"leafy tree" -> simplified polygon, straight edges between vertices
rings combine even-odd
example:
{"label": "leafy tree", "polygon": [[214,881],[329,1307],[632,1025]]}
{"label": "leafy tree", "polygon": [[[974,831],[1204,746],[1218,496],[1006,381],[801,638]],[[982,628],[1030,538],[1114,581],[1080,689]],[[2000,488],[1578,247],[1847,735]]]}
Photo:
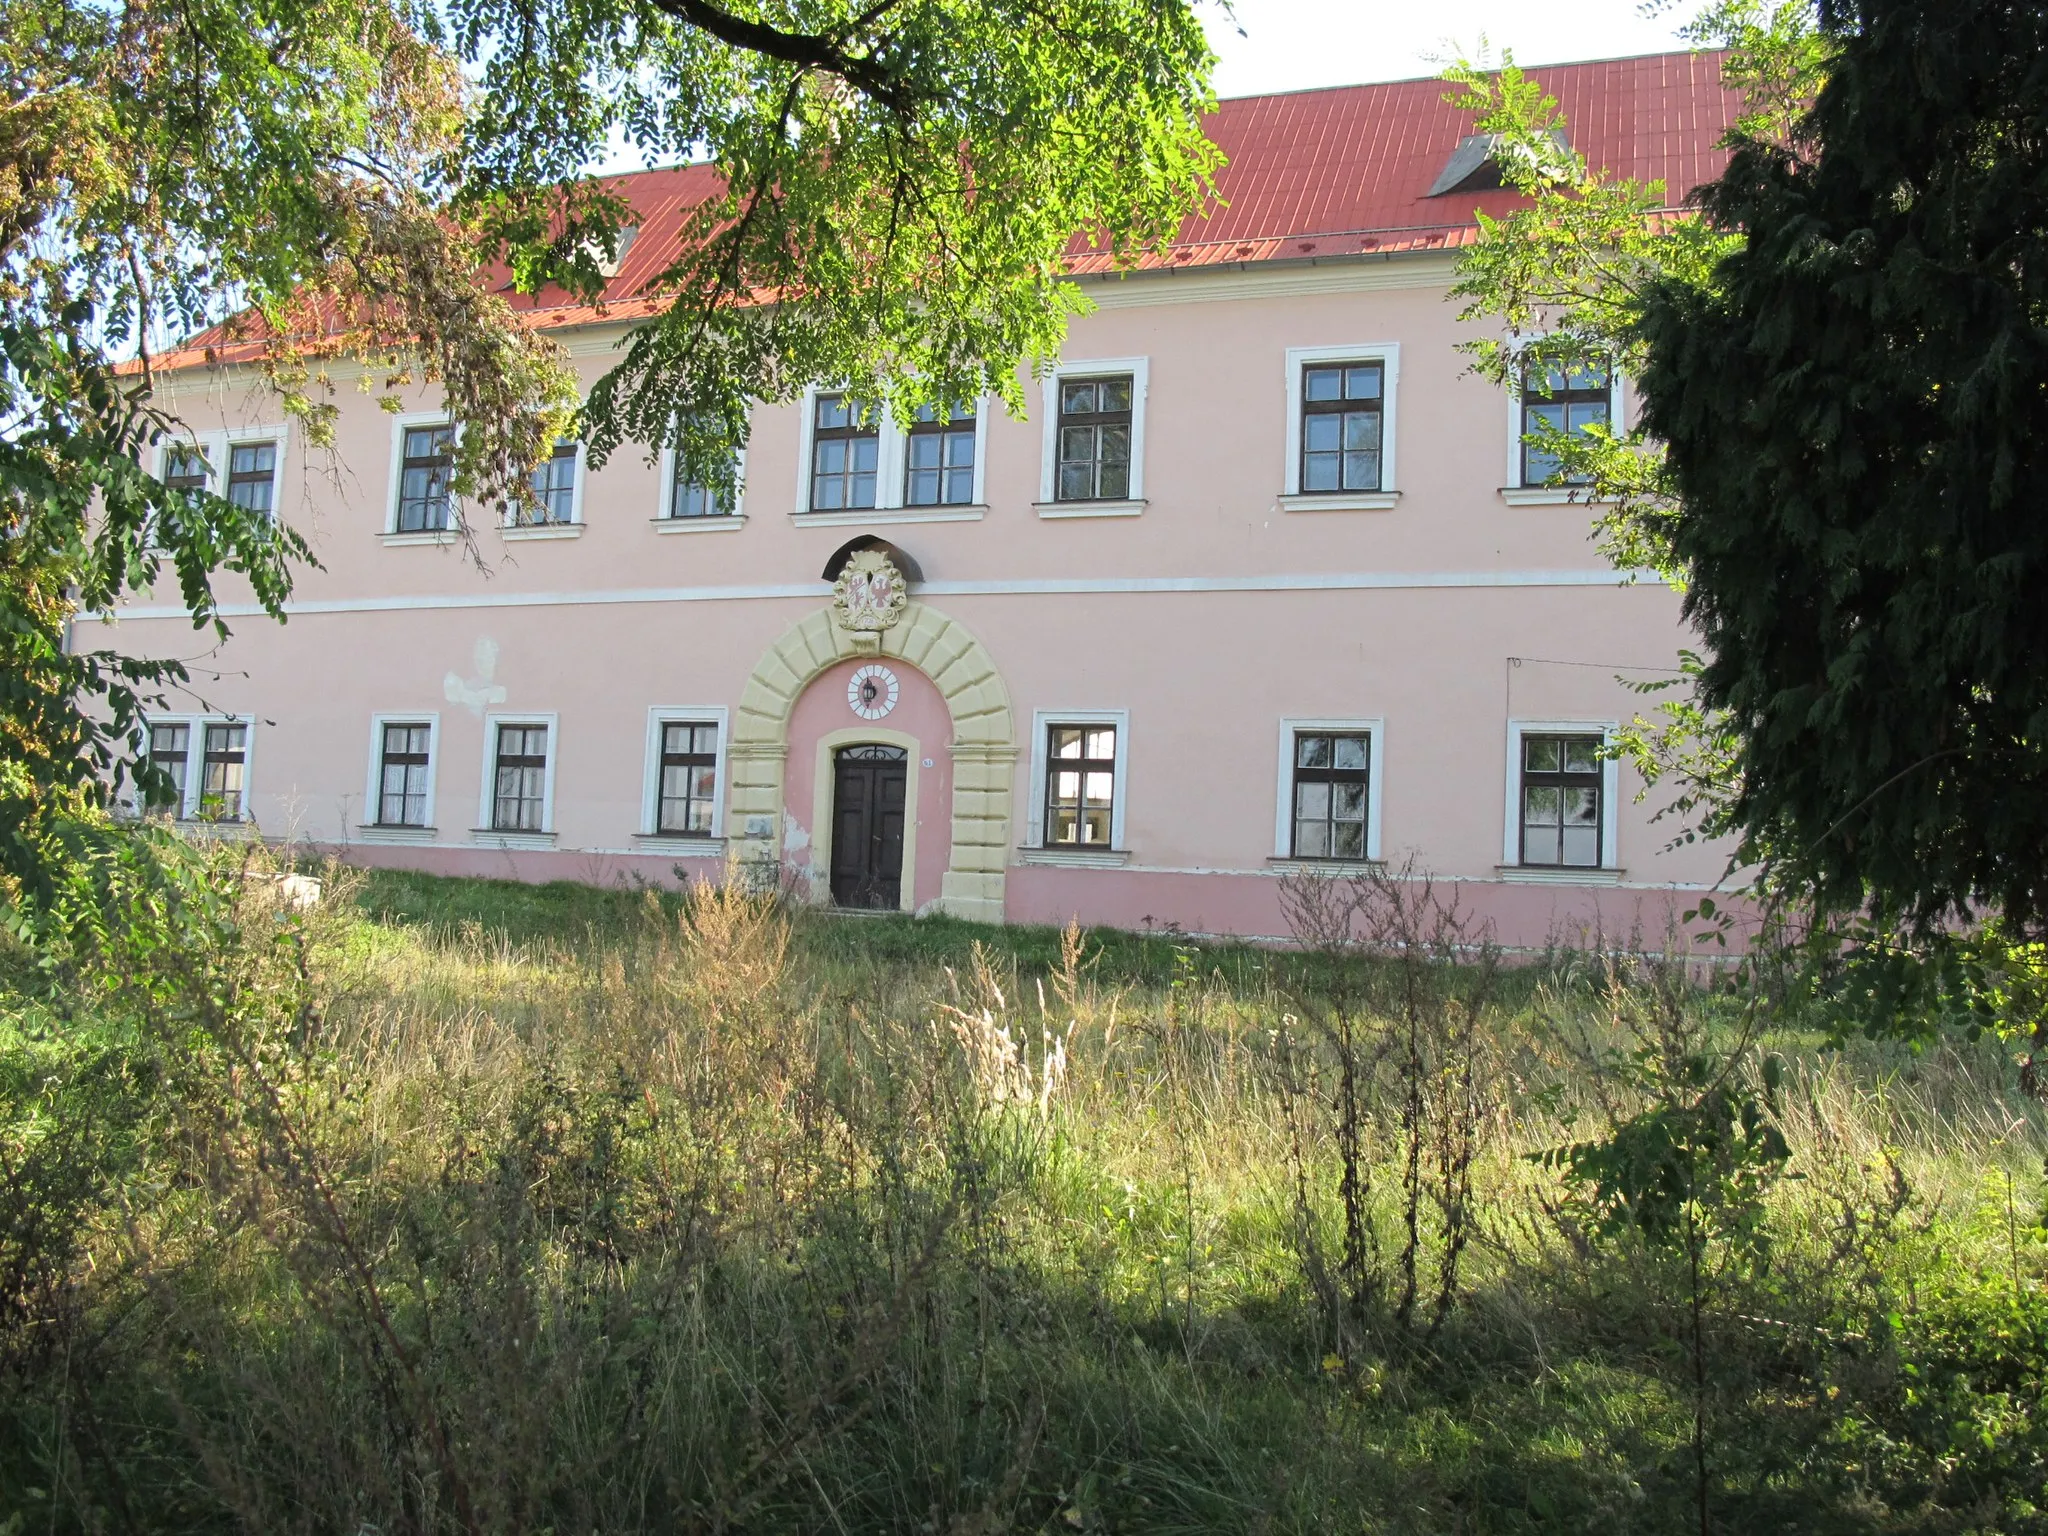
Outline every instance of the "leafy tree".
{"label": "leafy tree", "polygon": [[1121,254],[1167,232],[1205,196],[1215,155],[1200,133],[1210,58],[1191,0],[601,0],[509,6],[478,0],[269,0],[257,9],[216,0],[0,0],[0,732],[0,897],[25,914],[105,851],[105,808],[127,775],[160,792],[141,750],[143,709],[187,680],[182,666],[70,649],[71,620],[170,579],[199,627],[224,634],[212,581],[233,570],[276,617],[308,548],[293,532],[205,493],[172,493],[151,476],[156,445],[181,427],[154,391],[156,350],[199,331],[256,359],[316,447],[331,433],[330,360],[361,359],[395,383],[435,381],[460,419],[456,491],[485,506],[526,496],[526,475],[575,413],[576,386],[557,345],[520,325],[502,284],[597,298],[628,209],[583,169],[622,140],[647,159],[706,159],[717,171],[672,263],[647,289],[658,310],[584,407],[578,427],[598,459],[628,441],[679,446],[707,480],[725,476],[751,400],[780,400],[830,378],[895,411],[990,390],[1016,404],[1018,364],[1052,355],[1081,297],[1059,277],[1067,241],[1083,230]]}
{"label": "leafy tree", "polygon": [[[1637,380],[1649,362],[1640,325],[1645,301],[1661,285],[1704,287],[1743,237],[1706,219],[1685,201],[1689,190],[1617,177],[1569,146],[1569,126],[1555,101],[1507,55],[1500,66],[1462,61],[1447,72],[1456,105],[1473,114],[1475,131],[1493,135],[1503,183],[1524,194],[1524,204],[1498,218],[1479,214],[1480,237],[1462,259],[1452,298],[1462,301],[1460,318],[1486,327],[1466,344],[1476,372],[1506,388],[1520,388],[1523,373],[1613,368]],[[1656,816],[1679,818],[1674,842],[1739,834],[1731,866],[1764,864],[1760,886],[1772,886],[1772,849],[1744,828],[1736,813],[1742,782],[1740,741],[1726,712],[1708,703],[1697,687],[1702,658],[1688,652],[1674,677],[1631,687],[1664,700],[1625,726],[1616,747],[1636,765],[1650,790],[1676,791]],[[1691,574],[1672,544],[1673,525],[1683,506],[1661,443],[1639,419],[1624,427],[1572,433],[1537,427],[1531,445],[1558,461],[1557,480],[1579,487],[1598,511],[1597,536],[1603,553],[1616,566],[1686,588]],[[1787,142],[1826,69],[1831,43],[1816,27],[1808,0],[1713,0],[1682,31],[1696,45],[1720,49],[1723,78],[1745,98],[1737,131],[1764,142]]]}

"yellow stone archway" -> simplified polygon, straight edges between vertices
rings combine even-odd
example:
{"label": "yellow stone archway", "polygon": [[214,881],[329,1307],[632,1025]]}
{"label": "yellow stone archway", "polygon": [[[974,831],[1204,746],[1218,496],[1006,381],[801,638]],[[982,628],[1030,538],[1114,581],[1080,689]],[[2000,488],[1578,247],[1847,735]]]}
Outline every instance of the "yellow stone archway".
{"label": "yellow stone archway", "polygon": [[763,655],[742,692],[731,736],[728,820],[742,866],[758,880],[779,880],[782,867],[789,721],[798,697],[821,672],[843,660],[866,656],[891,657],[923,672],[937,686],[951,713],[953,776],[950,856],[935,909],[960,917],[992,922],[1003,921],[1005,869],[1008,861],[1013,773],[1017,750],[1008,693],[985,647],[962,624],[923,603],[911,602],[892,626],[875,634],[844,630],[830,608],[817,610],[788,629]]}

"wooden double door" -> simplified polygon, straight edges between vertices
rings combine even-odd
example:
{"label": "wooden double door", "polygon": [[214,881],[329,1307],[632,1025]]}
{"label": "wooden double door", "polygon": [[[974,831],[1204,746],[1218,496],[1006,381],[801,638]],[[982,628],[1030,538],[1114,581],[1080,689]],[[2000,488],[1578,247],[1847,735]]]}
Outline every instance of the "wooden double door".
{"label": "wooden double door", "polygon": [[842,747],[835,755],[830,891],[840,907],[897,910],[901,904],[908,761],[905,749],[877,744]]}

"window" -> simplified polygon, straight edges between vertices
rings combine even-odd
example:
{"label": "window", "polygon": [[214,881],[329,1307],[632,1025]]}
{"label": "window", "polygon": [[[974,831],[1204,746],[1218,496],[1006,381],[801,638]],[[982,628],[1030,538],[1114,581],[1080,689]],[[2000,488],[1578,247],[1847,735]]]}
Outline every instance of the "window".
{"label": "window", "polygon": [[1118,727],[1108,724],[1053,724],[1047,727],[1047,766],[1045,786],[1044,846],[1049,847],[1080,846],[1110,850],[1115,823]]}
{"label": "window", "polygon": [[277,444],[269,441],[231,443],[228,454],[229,464],[227,499],[234,505],[267,515],[274,511],[275,474],[277,463]]}
{"label": "window", "polygon": [[860,405],[843,394],[820,394],[814,398],[810,511],[869,509],[875,508],[880,439],[878,421]]}
{"label": "window", "polygon": [[1054,500],[1060,501],[1122,500],[1132,495],[1132,465],[1134,377],[1126,375],[1095,378],[1059,378],[1058,385],[1057,454]]}
{"label": "window", "polygon": [[1603,866],[1603,805],[1605,778],[1601,756],[1602,737],[1597,734],[1539,734],[1527,732],[1520,735],[1520,861],[1523,865],[1597,868]]}
{"label": "window", "polygon": [[204,750],[198,812],[199,816],[219,820],[241,820],[245,809],[245,775],[248,726],[243,722],[214,722],[204,726]]}
{"label": "window", "polygon": [[1302,372],[1300,492],[1304,493],[1373,492],[1382,489],[1382,465],[1384,370],[1382,363],[1372,362],[1305,365]]}
{"label": "window", "polygon": [[450,423],[434,423],[402,427],[400,479],[395,531],[400,533],[439,532],[449,530],[451,519],[452,448],[455,431]]}
{"label": "window", "polygon": [[974,500],[976,413],[973,407],[948,409],[943,415],[933,407],[920,407],[908,438],[907,457],[906,505],[917,506],[968,504]]}
{"label": "window", "polygon": [[194,444],[172,444],[166,449],[163,462],[163,482],[170,489],[191,492],[205,492],[208,482],[208,467],[203,451]]}
{"label": "window", "polygon": [[[730,449],[732,484],[729,492],[716,489],[704,483],[689,472],[681,441],[688,419],[677,422],[677,440],[663,451],[662,497],[658,521],[679,521],[734,517],[740,512],[739,497],[745,469],[745,449],[737,446]],[[799,484],[799,496],[807,495],[806,489]]]}
{"label": "window", "polygon": [[276,515],[278,496],[277,479],[287,451],[289,424],[242,426],[198,434],[182,440],[167,440],[161,445],[160,478],[169,489],[191,493],[216,492],[232,504],[267,517]]}
{"label": "window", "polygon": [[718,781],[717,756],[719,727],[715,722],[661,721],[659,775],[655,831],[660,834],[710,837],[713,833]]}
{"label": "window", "polygon": [[674,519],[721,517],[731,515],[725,499],[720,493],[690,477],[682,453],[672,450],[672,465],[668,499],[664,516]]}
{"label": "window", "polygon": [[496,831],[519,832],[541,832],[545,829],[548,755],[548,726],[536,724],[501,724],[496,727],[491,828]]}
{"label": "window", "polygon": [[432,726],[425,722],[385,722],[381,729],[377,819],[378,827],[427,827]]}
{"label": "window", "polygon": [[1367,732],[1294,731],[1290,852],[1294,857],[1360,860],[1369,857],[1368,810],[1370,802],[1371,737]]}
{"label": "window", "polygon": [[534,469],[529,481],[536,503],[517,507],[515,513],[515,525],[522,526],[567,525],[575,521],[575,496],[579,446],[575,441],[561,441],[556,444],[551,456]]}
{"label": "window", "polygon": [[183,722],[151,724],[148,753],[151,764],[166,774],[174,788],[168,796],[149,801],[147,808],[182,816],[186,799],[191,726]]}
{"label": "window", "polygon": [[1531,435],[1545,428],[1580,436],[1591,427],[1608,425],[1612,414],[1613,381],[1610,370],[1602,366],[1564,366],[1531,360],[1524,365],[1521,382],[1519,441],[1521,486],[1533,488],[1555,483],[1577,483],[1583,478],[1562,476],[1559,457],[1543,449]]}
{"label": "window", "polygon": [[[203,494],[209,487],[209,469],[204,450],[196,444],[174,443],[166,447],[162,462],[162,479],[167,489],[189,495]],[[168,544],[167,536],[175,531],[174,515],[167,510],[161,514],[151,529],[151,542],[159,547]]]}

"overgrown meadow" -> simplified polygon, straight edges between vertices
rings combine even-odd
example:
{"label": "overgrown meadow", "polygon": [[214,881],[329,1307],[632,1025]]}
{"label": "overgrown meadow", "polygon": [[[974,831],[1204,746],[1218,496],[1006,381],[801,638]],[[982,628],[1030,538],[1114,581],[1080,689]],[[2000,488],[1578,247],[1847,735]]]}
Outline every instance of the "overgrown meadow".
{"label": "overgrown meadow", "polygon": [[1296,952],[1144,936],[825,916],[724,889],[677,897],[328,870],[324,901],[302,908],[268,866],[221,852],[197,915],[137,905],[136,926],[52,960],[0,944],[0,1531],[499,1532],[769,1531],[2048,1532],[2047,1123],[1995,1044],[1834,1045],[1797,1026],[1769,990],[1655,944],[1591,941],[1508,966],[1438,888],[1366,880],[1295,888]]}

